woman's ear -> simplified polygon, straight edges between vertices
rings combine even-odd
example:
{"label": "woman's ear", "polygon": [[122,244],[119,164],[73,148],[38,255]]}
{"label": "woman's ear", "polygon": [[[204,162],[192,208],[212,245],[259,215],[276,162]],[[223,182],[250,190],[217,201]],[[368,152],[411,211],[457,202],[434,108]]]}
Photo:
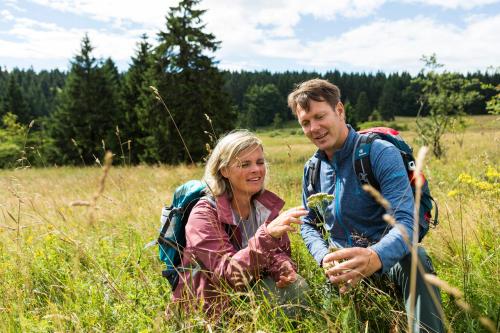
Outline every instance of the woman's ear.
{"label": "woman's ear", "polygon": [[224,167],[220,169],[220,171],[223,177],[228,178],[229,174],[228,168],[226,167]]}

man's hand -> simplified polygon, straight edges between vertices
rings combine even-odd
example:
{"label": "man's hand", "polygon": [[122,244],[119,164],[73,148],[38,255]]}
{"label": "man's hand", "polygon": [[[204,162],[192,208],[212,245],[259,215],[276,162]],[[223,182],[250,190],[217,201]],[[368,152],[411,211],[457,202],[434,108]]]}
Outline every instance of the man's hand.
{"label": "man's hand", "polygon": [[350,286],[353,286],[363,278],[370,276],[381,268],[382,264],[376,252],[370,248],[355,247],[353,248],[345,248],[326,255],[323,260],[323,266],[326,270],[326,274],[330,281],[335,284],[343,284],[340,289],[340,293],[346,292]]}
{"label": "man's hand", "polygon": [[279,268],[280,274],[279,281],[276,282],[276,286],[279,288],[284,288],[290,285],[296,281],[297,279],[297,275],[292,265],[289,261],[284,261],[281,265],[280,270]]}

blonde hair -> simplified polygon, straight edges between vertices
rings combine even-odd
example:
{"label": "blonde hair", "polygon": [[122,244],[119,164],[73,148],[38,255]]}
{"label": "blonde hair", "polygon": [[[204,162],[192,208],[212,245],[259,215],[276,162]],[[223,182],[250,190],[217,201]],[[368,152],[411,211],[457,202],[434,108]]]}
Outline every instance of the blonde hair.
{"label": "blonde hair", "polygon": [[217,196],[227,193],[231,196],[232,194],[231,187],[228,179],[222,175],[221,170],[234,162],[240,153],[245,150],[252,147],[260,147],[263,151],[263,146],[261,140],[248,130],[234,130],[219,139],[208,160],[206,165],[203,179],[207,184],[212,195]]}

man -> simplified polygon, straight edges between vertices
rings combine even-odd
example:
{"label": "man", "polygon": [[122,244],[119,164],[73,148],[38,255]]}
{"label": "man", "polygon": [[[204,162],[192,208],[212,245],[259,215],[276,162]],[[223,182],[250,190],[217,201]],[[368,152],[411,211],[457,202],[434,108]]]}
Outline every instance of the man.
{"label": "man", "polygon": [[[317,216],[315,210],[310,210],[301,227],[301,234],[309,251],[318,263],[327,269],[326,274],[331,283],[340,285],[340,292],[344,293],[362,279],[374,275],[386,275],[400,288],[405,299],[407,312],[409,311],[411,258],[410,249],[399,229],[390,227],[382,218],[385,211],[369,194],[363,191],[354,170],[353,163],[353,150],[359,135],[350,125],[346,124],[346,114],[340,99],[340,89],[326,80],[314,79],[301,83],[288,97],[288,104],[297,118],[305,134],[318,148],[312,159],[316,160],[320,167],[319,178],[313,193],[323,192],[334,195],[334,199],[329,203],[324,216]],[[413,234],[413,222],[414,200],[405,168],[399,150],[391,144],[382,140],[375,140],[372,145],[370,156],[373,173],[380,186],[381,194],[391,203],[394,218],[405,230],[410,239]],[[423,277],[418,272],[414,327],[416,332],[420,329],[432,332],[442,332],[443,326],[439,313],[423,281]],[[311,191],[309,177],[311,166],[309,162],[305,164],[303,183],[303,202],[305,207]],[[433,272],[432,264],[424,249],[419,247],[418,255],[427,272]],[[323,220],[328,237],[328,242],[324,240],[321,232],[316,224],[319,219]],[[440,302],[439,291],[433,287],[432,291]],[[329,247],[341,248],[331,254]]]}

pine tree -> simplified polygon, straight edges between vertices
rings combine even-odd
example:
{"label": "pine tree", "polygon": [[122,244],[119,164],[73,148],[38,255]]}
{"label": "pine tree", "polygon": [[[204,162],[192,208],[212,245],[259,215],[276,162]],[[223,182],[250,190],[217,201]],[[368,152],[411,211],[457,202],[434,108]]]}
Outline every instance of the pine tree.
{"label": "pine tree", "polygon": [[116,127],[120,122],[120,103],[116,79],[116,68],[110,59],[103,65],[92,56],[93,48],[87,35],[82,40],[80,54],[76,55],[71,64],[71,69],[68,75],[66,83],[59,97],[58,105],[48,124],[50,133],[60,151],[60,163],[91,164],[107,150],[119,153],[120,148],[115,133]]}
{"label": "pine tree", "polygon": [[381,118],[385,121],[389,121],[394,120],[395,116],[398,111],[400,103],[400,95],[397,90],[396,83],[394,79],[390,77],[385,83],[383,88],[382,93],[379,99],[378,108]]}
{"label": "pine tree", "polygon": [[344,104],[344,108],[346,115],[346,122],[351,125],[354,129],[358,129],[358,116],[356,110],[351,104],[347,98]]}
{"label": "pine tree", "polygon": [[362,91],[358,96],[355,107],[356,113],[358,117],[358,122],[363,122],[367,121],[372,111],[366,92]]}
{"label": "pine tree", "polygon": [[0,113],[0,116],[10,113],[14,114],[17,118],[17,121],[21,124],[28,125],[33,119],[30,114],[30,110],[20,86],[19,85],[15,75],[11,74],[8,81],[5,98],[3,104],[3,109]]}
{"label": "pine tree", "polygon": [[122,142],[127,143],[127,151],[130,146],[130,162],[135,163],[139,162],[139,156],[144,155],[145,147],[139,142],[146,136],[139,123],[139,118],[141,102],[140,99],[142,93],[151,99],[151,90],[148,86],[153,83],[147,81],[147,74],[152,68],[153,63],[152,52],[152,47],[147,40],[147,35],[143,34],[137,48],[135,56],[131,59],[132,63],[125,77],[123,91],[124,99],[125,103],[124,108],[124,114],[125,122],[122,129],[124,141]]}
{"label": "pine tree", "polygon": [[[148,75],[146,85],[154,84],[170,110],[172,117],[154,100],[154,96],[141,96],[141,106],[139,110],[139,124],[147,134],[141,142],[146,148],[141,160],[150,161],[154,160],[172,163],[192,160],[199,161],[206,154],[205,145],[209,140],[206,131],[216,136],[232,128],[235,116],[228,95],[223,91],[224,81],[223,75],[215,66],[214,60],[206,54],[215,52],[220,47],[213,34],[205,33],[201,17],[205,11],[192,8],[198,4],[199,0],[183,0],[175,7],[171,7],[166,19],[166,30],[159,33],[159,45],[154,49],[155,65]],[[186,149],[174,125],[174,120],[186,144]],[[210,122],[206,119],[205,114],[210,118]]]}

